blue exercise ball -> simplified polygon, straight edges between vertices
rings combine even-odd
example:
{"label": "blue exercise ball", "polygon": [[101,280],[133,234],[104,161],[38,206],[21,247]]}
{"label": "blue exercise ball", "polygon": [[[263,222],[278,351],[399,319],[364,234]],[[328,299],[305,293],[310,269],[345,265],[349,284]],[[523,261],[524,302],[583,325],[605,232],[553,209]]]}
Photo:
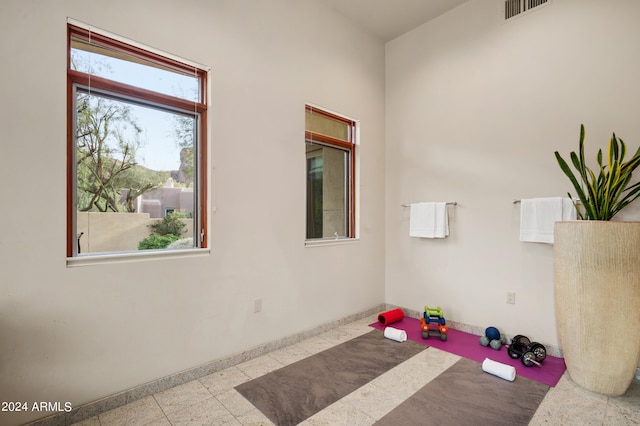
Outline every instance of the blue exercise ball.
{"label": "blue exercise ball", "polygon": [[485,329],[485,334],[489,339],[490,340],[500,340],[500,333],[498,329],[494,327],[489,327]]}

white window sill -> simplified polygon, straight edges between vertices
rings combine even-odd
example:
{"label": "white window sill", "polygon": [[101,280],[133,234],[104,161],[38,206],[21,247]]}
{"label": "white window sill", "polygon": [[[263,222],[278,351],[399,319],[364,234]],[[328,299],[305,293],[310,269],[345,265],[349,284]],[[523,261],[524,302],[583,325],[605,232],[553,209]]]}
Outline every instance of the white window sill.
{"label": "white window sill", "polygon": [[359,238],[340,238],[338,239],[328,239],[306,240],[305,243],[305,247],[314,247],[329,246],[336,245],[351,244],[359,242]]}
{"label": "white window sill", "polygon": [[73,267],[90,266],[104,264],[131,262],[138,262],[142,261],[166,259],[206,256],[212,251],[208,248],[194,248],[192,249],[160,250],[147,250],[131,252],[96,254],[80,255],[76,257],[67,258],[66,263],[68,267]]}

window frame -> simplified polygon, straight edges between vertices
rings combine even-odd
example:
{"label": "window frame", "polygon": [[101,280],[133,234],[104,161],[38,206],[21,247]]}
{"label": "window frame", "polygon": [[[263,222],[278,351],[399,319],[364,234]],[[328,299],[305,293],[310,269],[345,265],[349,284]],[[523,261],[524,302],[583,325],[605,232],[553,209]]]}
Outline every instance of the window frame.
{"label": "window frame", "polygon": [[[195,146],[197,154],[195,159],[194,206],[194,250],[208,249],[208,170],[209,142],[207,128],[207,116],[209,91],[209,68],[186,61],[143,45],[69,19],[67,25],[67,214],[67,230],[66,253],[68,261],[78,259],[76,188],[77,170],[75,162],[76,141],[75,128],[76,113],[75,108],[76,86],[107,95],[112,94],[119,99],[167,110],[182,110],[193,111],[198,116],[198,128]],[[199,100],[192,101],[141,88],[72,69],[71,62],[72,38],[94,43],[107,48],[182,74],[191,74],[198,79]],[[115,258],[132,256],[145,258],[154,253],[125,252],[116,251],[104,253],[82,253],[82,257],[96,258],[101,257]],[[183,253],[190,250],[164,250],[163,255],[176,252]]]}
{"label": "window frame", "polygon": [[[347,141],[337,138],[312,131],[307,129],[305,123],[305,145],[309,140],[315,144],[322,145],[348,152],[348,182],[345,189],[347,190],[346,215],[347,216],[345,237],[339,238],[328,237],[314,238],[308,238],[305,230],[305,241],[307,245],[313,245],[314,243],[333,242],[337,240],[346,241],[351,241],[358,238],[357,201],[358,161],[359,131],[359,123],[358,121],[328,110],[322,107],[307,103],[305,106],[305,114],[308,112],[322,116],[326,118],[346,124],[348,126],[347,137]],[[308,195],[306,193],[305,200]]]}

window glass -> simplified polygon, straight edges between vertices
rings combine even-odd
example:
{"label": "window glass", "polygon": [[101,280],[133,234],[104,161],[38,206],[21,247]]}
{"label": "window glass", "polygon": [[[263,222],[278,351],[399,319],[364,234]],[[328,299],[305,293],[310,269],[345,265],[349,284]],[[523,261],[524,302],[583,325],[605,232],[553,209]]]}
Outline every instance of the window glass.
{"label": "window glass", "polygon": [[79,89],[76,93],[76,180],[77,202],[77,231],[81,236],[78,241],[80,253],[96,253],[157,248],[153,243],[157,238],[150,236],[145,226],[133,226],[142,213],[142,218],[167,220],[175,214],[173,231],[162,235],[172,234],[157,242],[156,246],[169,239],[182,240],[189,239],[193,247],[195,197],[194,192],[195,171],[194,164],[195,136],[193,131],[196,118],[102,96]]}
{"label": "window glass", "polygon": [[350,135],[350,127],[348,123],[342,122],[317,113],[314,114],[312,110],[308,110],[306,113],[306,129],[313,132],[324,135],[329,136],[346,141],[350,141],[349,137]]}
{"label": "window glass", "polygon": [[100,77],[169,95],[196,102],[200,98],[199,87],[199,80],[197,76],[180,73],[147,60],[92,44],[73,38],[72,42],[71,55],[71,68],[89,74]]}
{"label": "window glass", "polygon": [[348,208],[347,189],[348,163],[349,153],[343,150],[307,142],[307,167],[308,215],[309,213],[307,238],[332,238],[347,237],[347,218]]}

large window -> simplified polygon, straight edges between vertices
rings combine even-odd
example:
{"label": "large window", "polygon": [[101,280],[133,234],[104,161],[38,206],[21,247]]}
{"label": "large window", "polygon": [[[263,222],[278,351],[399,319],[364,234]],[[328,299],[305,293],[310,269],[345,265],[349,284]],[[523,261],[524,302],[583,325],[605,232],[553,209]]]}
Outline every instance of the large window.
{"label": "large window", "polygon": [[207,69],[85,26],[68,24],[68,172],[67,257],[90,255],[207,247],[206,198],[207,190],[206,157]]}
{"label": "large window", "polygon": [[307,195],[306,234],[307,240],[326,239],[356,238],[355,192],[356,188],[355,181],[357,125],[355,121],[307,104],[306,109],[305,130]]}

